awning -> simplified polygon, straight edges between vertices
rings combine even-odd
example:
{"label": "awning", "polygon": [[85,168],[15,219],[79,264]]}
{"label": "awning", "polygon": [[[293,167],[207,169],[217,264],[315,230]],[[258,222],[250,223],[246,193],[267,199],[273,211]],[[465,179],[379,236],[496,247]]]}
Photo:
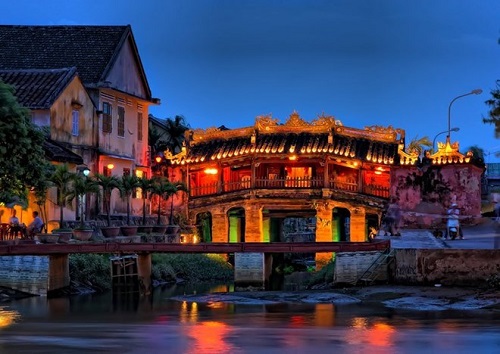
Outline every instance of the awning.
{"label": "awning", "polygon": [[52,161],[60,162],[65,163],[79,164],[83,164],[83,160],[81,156],[75,153],[69,149],[54,141],[50,139],[46,139],[43,144],[43,150],[44,148],[46,158]]}

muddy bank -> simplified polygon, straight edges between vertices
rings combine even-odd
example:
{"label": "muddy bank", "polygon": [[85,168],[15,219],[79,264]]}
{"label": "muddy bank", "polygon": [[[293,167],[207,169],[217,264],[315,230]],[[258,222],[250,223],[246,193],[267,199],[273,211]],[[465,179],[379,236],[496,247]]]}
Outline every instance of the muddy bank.
{"label": "muddy bank", "polygon": [[486,309],[500,312],[500,290],[491,289],[487,290],[481,290],[470,288],[440,287],[400,286],[382,285],[384,286],[356,287],[341,289],[290,292],[251,291],[228,293],[217,293],[202,295],[190,295],[178,297],[172,297],[173,300],[204,303],[229,303],[255,305],[260,304],[295,303],[329,303],[341,306],[342,305],[360,303],[378,303],[391,308],[424,311],[465,310],[473,310]]}

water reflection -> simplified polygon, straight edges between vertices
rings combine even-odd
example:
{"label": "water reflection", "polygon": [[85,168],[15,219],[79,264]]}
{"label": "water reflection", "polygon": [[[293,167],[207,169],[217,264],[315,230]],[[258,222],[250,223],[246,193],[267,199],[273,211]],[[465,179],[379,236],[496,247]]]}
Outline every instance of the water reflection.
{"label": "water reflection", "polygon": [[345,305],[296,303],[260,304],[242,305],[214,300],[207,303],[169,300],[174,296],[216,291],[230,292],[231,285],[207,285],[202,287],[178,285],[156,289],[152,296],[144,297],[136,293],[109,292],[105,294],[53,299],[33,298],[12,302],[0,309],[0,352],[43,352],[86,353],[90,352],[117,353],[142,353],[166,349],[173,353],[278,353],[309,353],[312,349],[339,352],[403,353],[451,351],[455,353],[490,352],[500,346],[500,338],[496,335],[500,328],[500,320],[495,312],[425,312],[405,311],[364,304]]}
{"label": "water reflection", "polygon": [[4,308],[0,307],[0,329],[2,329],[8,327],[12,325],[20,318],[20,314],[16,311],[11,311],[7,310]]}

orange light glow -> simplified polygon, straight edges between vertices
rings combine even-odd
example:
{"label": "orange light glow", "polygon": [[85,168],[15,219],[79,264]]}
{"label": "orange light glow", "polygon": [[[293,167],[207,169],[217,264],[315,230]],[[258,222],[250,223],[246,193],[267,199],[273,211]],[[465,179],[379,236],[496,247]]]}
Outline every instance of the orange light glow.
{"label": "orange light glow", "polygon": [[216,168],[206,168],[204,171],[205,174],[214,175],[215,175],[219,172],[218,171]]}
{"label": "orange light glow", "polygon": [[114,164],[110,163],[107,165],[107,167],[110,171],[111,170],[115,167]]}
{"label": "orange light glow", "polygon": [[161,156],[156,156],[155,159],[156,163],[160,163],[162,160]]}
{"label": "orange light glow", "polygon": [[297,160],[297,156],[295,155],[290,155],[289,158],[289,160],[293,161]]}
{"label": "orange light glow", "polygon": [[209,353],[228,353],[235,352],[235,347],[231,344],[230,340],[232,332],[232,328],[225,323],[212,321],[204,321],[196,324],[188,328],[188,334],[191,339],[193,339],[192,350],[188,353],[198,353],[202,352]]}
{"label": "orange light glow", "polygon": [[383,173],[380,171],[375,171],[374,173],[378,175],[381,175]]}

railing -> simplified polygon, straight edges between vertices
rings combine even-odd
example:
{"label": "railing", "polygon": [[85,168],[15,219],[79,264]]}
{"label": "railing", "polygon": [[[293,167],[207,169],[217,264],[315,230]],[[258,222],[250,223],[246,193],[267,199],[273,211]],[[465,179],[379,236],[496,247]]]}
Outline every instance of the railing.
{"label": "railing", "polygon": [[363,193],[376,196],[379,197],[385,198],[389,198],[389,188],[377,185],[364,185],[363,188]]}
{"label": "railing", "polygon": [[[302,178],[285,178],[279,179],[255,178],[255,188],[260,189],[320,189],[325,187],[324,180],[316,177],[312,178]],[[196,186],[190,188],[190,197],[199,197],[251,189],[252,185],[250,179],[246,179],[241,181],[223,182],[220,186],[217,182]],[[389,198],[389,188],[377,185],[365,185],[361,187],[358,183],[352,182],[342,182],[333,180],[328,183],[328,187],[334,190],[340,190],[357,193],[358,192],[384,198]]]}

